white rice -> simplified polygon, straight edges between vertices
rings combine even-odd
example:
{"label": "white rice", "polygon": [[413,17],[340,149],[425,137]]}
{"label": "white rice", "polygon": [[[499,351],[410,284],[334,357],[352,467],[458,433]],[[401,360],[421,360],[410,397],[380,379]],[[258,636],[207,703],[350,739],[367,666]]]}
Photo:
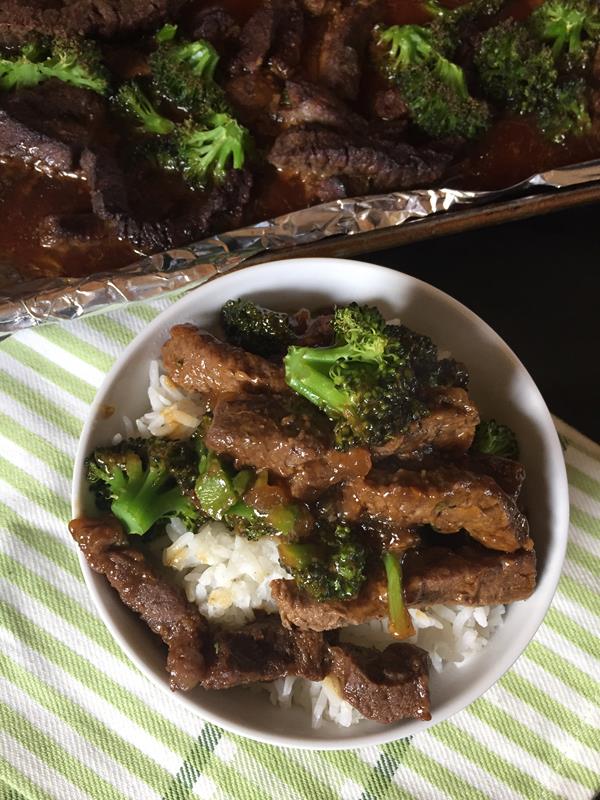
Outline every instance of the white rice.
{"label": "white rice", "polygon": [[[221,522],[210,522],[195,532],[188,531],[179,519],[173,518],[165,530],[171,543],[162,552],[163,563],[176,571],[187,596],[210,621],[228,627],[237,627],[254,619],[255,611],[278,612],[269,588],[271,580],[290,577],[279,563],[276,541],[267,538],[251,541],[233,535]],[[483,648],[502,621],[504,606],[471,607],[434,605],[426,609],[409,609],[416,633],[409,641],[428,651],[434,669],[440,673],[448,663],[459,667]],[[148,396],[151,410],[134,422],[124,417],[124,435],[163,436],[170,438],[186,438],[192,434],[207,409],[201,397],[183,392],[161,373],[159,362],[153,361],[150,365]],[[341,697],[337,680],[331,676],[318,683],[290,676],[261,686],[261,690],[267,691],[273,704],[284,708],[294,704],[311,712],[313,727],[319,727],[325,719],[347,727],[362,720],[362,715]],[[341,631],[342,640],[382,649],[395,640],[387,631],[387,620],[375,620],[359,626],[351,626]],[[121,441],[118,434],[113,441]]]}

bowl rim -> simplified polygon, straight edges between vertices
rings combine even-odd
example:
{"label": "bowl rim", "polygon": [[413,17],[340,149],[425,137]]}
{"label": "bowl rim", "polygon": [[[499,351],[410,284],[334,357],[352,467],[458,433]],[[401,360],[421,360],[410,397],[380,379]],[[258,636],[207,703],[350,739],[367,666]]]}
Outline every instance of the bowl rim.
{"label": "bowl rim", "polygon": [[[449,305],[490,336],[528,379],[554,434],[546,439],[560,473],[552,487],[552,511],[555,517],[554,527],[561,535],[549,553],[544,566],[545,594],[542,602],[532,606],[525,640],[521,646],[497,659],[494,668],[489,668],[479,680],[475,694],[465,700],[465,692],[445,703],[443,716],[427,721],[418,721],[418,732],[444,721],[465,708],[488,691],[513,665],[535,635],[549,608],[557,588],[567,547],[569,516],[569,500],[567,474],[559,438],[549,410],[537,386],[520,360],[495,330],[467,307],[445,292],[400,270],[351,259],[314,257],[286,259],[250,266],[215,278],[188,292],[161,312],[133,338],[118,356],[98,388],[80,435],[74,462],[71,498],[71,511],[74,518],[81,513],[81,500],[85,486],[83,467],[93,426],[104,404],[104,399],[118,373],[133,352],[163,327],[165,318],[171,315],[176,307],[191,302],[191,297],[200,297],[205,287],[218,281],[237,283],[242,275],[247,282],[244,289],[252,291],[251,276],[281,270],[291,266],[296,270],[342,269],[346,272],[354,268],[388,274],[400,275],[411,283]],[[344,750],[383,744],[414,734],[407,732],[398,733],[396,726],[381,726],[381,730],[348,738],[333,739],[316,736],[306,739],[287,734],[266,732],[223,718],[218,714],[203,708],[184,692],[172,692],[165,680],[160,680],[144,659],[138,656],[113,621],[94,579],[96,575],[89,566],[81,550],[77,547],[77,554],[86,585],[98,613],[111,635],[130,660],[151,682],[194,714],[233,733],[267,744],[302,749]]]}

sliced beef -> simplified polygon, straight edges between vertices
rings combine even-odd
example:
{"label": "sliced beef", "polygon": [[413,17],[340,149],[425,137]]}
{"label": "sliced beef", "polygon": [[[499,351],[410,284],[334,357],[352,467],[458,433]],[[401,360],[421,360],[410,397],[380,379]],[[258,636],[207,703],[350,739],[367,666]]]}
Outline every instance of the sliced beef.
{"label": "sliced beef", "polygon": [[81,154],[91,141],[96,127],[104,117],[106,110],[106,103],[98,94],[52,79],[33,87],[2,93],[0,97],[0,156],[13,157],[57,173],[75,173],[79,171]]}
{"label": "sliced beef", "polygon": [[407,552],[403,560],[404,592],[407,605],[424,607],[435,604],[456,604],[477,606],[505,604],[528,598],[533,593],[536,581],[536,559],[534,550],[518,550],[512,553],[498,553],[476,545],[466,545],[455,550],[442,547],[430,547]]}
{"label": "sliced beef", "polygon": [[284,628],[276,616],[267,616],[234,631],[218,630],[213,637],[213,654],[209,660],[208,673],[201,683],[205,689],[225,689],[244,684],[269,681],[288,675],[301,675],[311,680],[322,680],[328,672],[328,655],[327,646],[321,634],[311,631],[301,631]]}
{"label": "sliced beef", "polygon": [[7,45],[26,43],[32,31],[53,35],[71,34],[110,37],[139,30],[148,30],[157,26],[171,15],[176,13],[184,4],[185,0],[60,0],[48,3],[41,3],[30,0],[4,0],[0,5],[0,43]]}
{"label": "sliced beef", "polygon": [[202,39],[208,41],[220,52],[232,42],[238,40],[240,33],[240,27],[231,15],[222,7],[216,5],[199,9],[193,16],[188,26],[193,40]]}
{"label": "sliced beef", "polygon": [[443,451],[451,455],[458,455],[467,451],[472,444],[476,428],[480,420],[478,411],[465,390],[460,388],[432,389],[429,401],[431,410],[428,415],[411,423],[406,432],[394,437],[384,444],[374,448],[374,457],[384,457],[392,455],[401,458],[415,458],[424,452]]}
{"label": "sliced beef", "polygon": [[367,126],[366,120],[349,109],[345,103],[324,87],[306,81],[296,80],[288,80],[285,85],[280,108],[279,116],[285,127],[293,127],[311,124],[318,124],[342,131],[366,132]]}
{"label": "sliced beef", "polygon": [[208,633],[207,625],[195,606],[188,602],[181,591],[171,585],[155,571],[141,551],[131,546],[128,538],[118,521],[113,517],[104,519],[74,519],[69,526],[71,534],[81,549],[88,563],[93,570],[105,576],[124,604],[139,615],[152,631],[159,636],[168,647],[167,670],[170,675],[171,689],[191,690],[206,676],[206,666],[203,654],[203,649]]}
{"label": "sliced beef", "polygon": [[253,73],[264,67],[268,67],[280,77],[287,77],[298,64],[300,60],[304,23],[302,11],[296,0],[266,0],[250,18],[242,30],[240,40],[241,45],[240,50],[233,62],[230,69],[232,75],[248,72]]}
{"label": "sliced beef", "polygon": [[369,719],[388,724],[401,719],[431,719],[430,710],[428,667],[428,656],[425,651],[414,645],[403,643],[391,644],[382,652],[345,643],[330,647],[332,659],[332,673],[341,681],[343,697]]}
{"label": "sliced beef", "polygon": [[294,396],[249,395],[231,399],[224,396],[215,406],[212,423],[205,437],[207,446],[222,455],[227,455],[234,459],[237,467],[251,466],[257,469],[266,469],[288,481],[294,497],[309,499],[332,485],[369,473],[371,462],[368,451],[357,447],[344,452],[333,449],[330,424],[327,419],[308,402]]}
{"label": "sliced beef", "polygon": [[408,121],[408,108],[399,89],[393,86],[380,89],[375,92],[373,97],[372,104],[373,113],[381,120]]}
{"label": "sliced beef", "polygon": [[401,469],[392,475],[375,471],[369,477],[350,481],[344,485],[339,510],[350,521],[363,519],[375,520],[395,528],[403,529],[416,525],[430,525],[439,533],[453,533],[465,529],[471,536],[488,548],[510,552],[521,548],[532,549],[527,519],[519,510],[514,502],[492,478],[450,465],[428,470],[415,471]]}
{"label": "sliced beef", "polygon": [[76,246],[84,247],[93,244],[106,243],[109,233],[103,220],[90,213],[83,213],[65,216],[51,215],[44,218],[38,228],[38,232],[40,244],[45,247]]}
{"label": "sliced beef", "polygon": [[364,584],[357,598],[350,600],[337,600],[317,601],[293,580],[275,580],[271,582],[271,591],[278,608],[283,626],[316,631],[332,630],[351,625],[357,625],[372,619],[379,619],[387,616],[387,586],[385,578],[381,573],[377,573]]}
{"label": "sliced beef", "polygon": [[[536,559],[534,551],[519,550],[513,553],[503,553],[489,550],[476,544],[467,544],[455,548],[436,546],[410,550],[405,554],[402,564],[404,596],[407,606],[423,608],[436,604],[457,604],[475,606],[506,604],[527,598],[534,592],[536,581]],[[318,602],[291,580],[276,580],[271,583],[271,590],[284,625],[319,631],[329,630],[383,618],[388,615],[387,596],[387,584],[383,573],[372,574],[357,599],[346,601],[328,601]]]}
{"label": "sliced beef", "polygon": [[470,453],[455,463],[458,465],[478,474],[487,475],[494,479],[503,491],[516,502],[519,498],[526,475],[524,466],[516,461],[489,454]]}
{"label": "sliced beef", "polygon": [[214,397],[223,394],[253,391],[285,392],[287,389],[282,368],[263,358],[221,341],[209,333],[189,324],[174,326],[170,332],[170,337],[162,346],[162,356],[165,370],[173,382],[184,389],[196,391]]}
{"label": "sliced beef", "polygon": [[390,151],[375,146],[367,140],[360,139],[350,133],[346,134],[326,129],[307,129],[293,128],[282,132],[277,138],[268,155],[269,162],[286,174],[319,179],[334,177],[350,179],[353,183],[353,192],[360,193],[394,190],[432,184],[441,178],[449,161],[448,156],[426,149],[417,149],[407,144],[398,144]]}
{"label": "sliced beef", "polygon": [[339,96],[351,100],[356,100],[359,91],[364,53],[369,39],[379,3],[366,0],[357,0],[341,7],[332,9],[332,13],[328,16],[318,50],[317,67],[318,81],[332,90]]}
{"label": "sliced beef", "polygon": [[278,131],[278,124],[275,118],[280,99],[280,83],[273,74],[265,70],[261,70],[253,73],[242,73],[231,78],[225,84],[226,93],[241,122],[249,126],[258,133],[268,137],[274,137]]}

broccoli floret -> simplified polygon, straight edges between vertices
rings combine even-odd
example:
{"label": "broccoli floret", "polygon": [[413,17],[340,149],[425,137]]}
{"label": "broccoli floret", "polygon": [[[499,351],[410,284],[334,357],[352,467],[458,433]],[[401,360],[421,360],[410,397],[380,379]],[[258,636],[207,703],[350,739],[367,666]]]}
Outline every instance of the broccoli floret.
{"label": "broccoli floret", "polygon": [[529,26],[534,35],[551,45],[554,58],[559,59],[563,54],[576,55],[585,50],[589,51],[589,46],[600,38],[600,9],[595,1],[589,0],[547,0],[529,17]]}
{"label": "broccoli floret", "polygon": [[493,419],[481,422],[477,427],[472,447],[472,451],[488,454],[495,455],[514,460],[518,460],[519,456],[519,447],[515,433],[507,426]]}
{"label": "broccoli floret", "polygon": [[213,182],[220,183],[229,169],[241,169],[244,165],[249,139],[248,131],[227,113],[216,113],[207,117],[202,127],[189,121],[177,126],[163,164],[169,166],[176,165],[188,183],[193,187],[202,188]]}
{"label": "broccoli floret", "polygon": [[294,341],[296,337],[288,315],[263,308],[250,301],[239,299],[228,301],[221,310],[221,322],[227,337],[228,341],[249,351],[265,357],[281,356]]}
{"label": "broccoli floret", "polygon": [[7,90],[35,85],[50,78],[55,78],[64,82],[105,95],[109,87],[107,73],[102,63],[100,52],[95,44],[87,40],[74,38],[57,38],[52,40],[38,40],[23,47],[16,58],[0,58],[0,89]]}
{"label": "broccoli floret", "polygon": [[119,109],[125,114],[135,119],[140,129],[149,134],[156,135],[166,135],[172,133],[175,128],[175,123],[159,114],[150,101],[136,82],[132,81],[121,85],[115,97],[115,101]]}
{"label": "broccoli floret", "polygon": [[437,42],[445,55],[449,56],[457,49],[466,30],[476,21],[492,19],[503,7],[508,0],[473,0],[453,8],[444,7],[436,0],[429,0],[424,5],[434,19],[430,26]]}
{"label": "broccoli floret", "polygon": [[150,66],[155,87],[162,96],[177,106],[197,116],[205,116],[208,111],[226,111],[228,107],[222,90],[214,80],[214,73],[219,60],[219,55],[210,43],[201,39],[194,41],[177,41],[177,26],[169,25],[163,27],[156,37],[158,46],[150,58]]}
{"label": "broccoli floret", "polygon": [[286,381],[290,387],[324,411],[334,423],[337,447],[343,447],[357,444],[378,445],[403,430],[410,422],[426,413],[426,408],[417,396],[419,384],[402,343],[388,327],[377,309],[354,304],[336,309],[333,322],[335,344],[330,347],[290,347],[284,360]]}
{"label": "broccoli floret", "polygon": [[479,136],[490,124],[490,113],[487,104],[472,97],[469,92],[464,73],[461,67],[449,60],[443,52],[447,44],[444,38],[437,40],[433,27],[427,28],[416,25],[403,25],[378,30],[378,43],[385,52],[382,65],[387,77],[398,85],[409,110],[412,121],[426,133],[433,137],[459,136],[471,139]]}
{"label": "broccoli floret", "polygon": [[198,517],[197,510],[184,492],[192,485],[192,478],[197,468],[197,459],[194,448],[186,443],[151,438],[146,440],[130,439],[114,447],[96,449],[87,460],[87,478],[101,508],[109,505],[111,511],[124,525],[130,534],[144,534],[172,516],[178,516],[189,525],[193,525]]}
{"label": "broccoli floret", "polygon": [[419,382],[424,386],[439,387],[461,387],[465,388],[468,384],[469,378],[465,365],[450,358],[438,359],[438,349],[430,337],[418,333],[403,325],[387,325],[386,330],[388,334],[398,339]]}
{"label": "broccoli floret", "polygon": [[350,599],[357,596],[366,578],[366,547],[348,525],[323,526],[318,532],[318,538],[311,542],[295,543],[280,543],[279,548],[280,558],[286,568],[290,570],[295,581],[317,600],[338,599]]}
{"label": "broccoli floret", "polygon": [[524,115],[534,114],[542,131],[555,141],[560,142],[569,134],[579,134],[589,129],[590,121],[587,107],[585,86],[583,81],[562,84],[551,49],[533,39],[526,28],[512,20],[506,20],[482,35],[475,53],[475,64],[478,70],[482,88],[487,95],[504,106],[513,113]]}

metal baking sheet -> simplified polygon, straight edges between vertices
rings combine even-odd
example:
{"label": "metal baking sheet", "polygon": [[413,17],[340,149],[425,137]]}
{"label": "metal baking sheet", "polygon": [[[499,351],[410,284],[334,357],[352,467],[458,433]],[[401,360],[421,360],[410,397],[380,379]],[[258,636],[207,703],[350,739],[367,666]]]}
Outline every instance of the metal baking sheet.
{"label": "metal baking sheet", "polygon": [[86,314],[125,303],[158,297],[181,289],[195,287],[225,272],[248,263],[291,255],[345,255],[396,245],[402,242],[540,213],[600,198],[600,159],[537,174],[517,185],[494,192],[473,192],[444,188],[343,199],[305,209],[145,258],[112,274],[104,273],[82,278],[55,279],[20,297],[0,298],[0,335],[46,323],[74,319]]}

